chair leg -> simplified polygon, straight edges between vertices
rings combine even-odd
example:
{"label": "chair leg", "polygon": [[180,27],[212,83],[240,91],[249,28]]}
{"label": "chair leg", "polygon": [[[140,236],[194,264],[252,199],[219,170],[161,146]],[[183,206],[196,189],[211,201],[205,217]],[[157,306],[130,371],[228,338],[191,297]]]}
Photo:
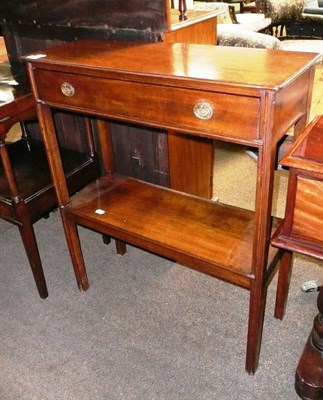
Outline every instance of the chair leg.
{"label": "chair leg", "polygon": [[248,326],[248,333],[247,344],[246,359],[245,370],[250,374],[254,374],[258,366],[260,350],[262,335],[267,293],[267,288],[263,286],[259,288],[252,287],[250,293],[249,319]]}
{"label": "chair leg", "polygon": [[275,311],[275,318],[279,319],[283,319],[285,312],[287,301],[289,289],[292,270],[292,259],[293,253],[284,249],[279,265],[278,279],[277,286],[276,298]]}
{"label": "chair leg", "polygon": [[36,239],[34,231],[32,224],[28,222],[19,227],[19,229],[22,240],[31,268],[38,291],[40,297],[44,299],[48,297],[48,292],[45,278],[40,257]]}
{"label": "chair leg", "polygon": [[72,262],[77,283],[79,290],[85,291],[89,288],[89,284],[86,270],[82,252],[77,226],[73,220],[68,217],[64,209],[61,208],[60,210],[67,243],[71,257]]}

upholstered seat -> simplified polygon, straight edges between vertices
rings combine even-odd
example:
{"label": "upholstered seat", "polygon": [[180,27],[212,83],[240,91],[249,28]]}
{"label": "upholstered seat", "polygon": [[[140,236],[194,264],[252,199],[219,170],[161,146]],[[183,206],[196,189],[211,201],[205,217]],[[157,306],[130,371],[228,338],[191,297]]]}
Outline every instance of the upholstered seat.
{"label": "upholstered seat", "polygon": [[280,42],[277,38],[258,32],[267,28],[271,23],[271,19],[265,18],[263,14],[249,14],[254,16],[250,16],[246,14],[245,23],[239,23],[243,21],[243,17],[236,18],[235,15],[233,6],[223,2],[209,2],[205,3],[195,2],[195,9],[213,9],[215,8],[223,11],[223,13],[217,17],[217,44],[223,46],[247,47],[251,47],[273,49],[278,49],[282,46]]}
{"label": "upholstered seat", "polygon": [[236,14],[236,19],[238,24],[251,30],[255,32],[258,32],[263,31],[271,25],[271,18],[267,18],[261,13],[249,13],[244,14]]}
{"label": "upholstered seat", "polygon": [[238,29],[234,31],[225,25],[221,26],[218,26],[218,45],[224,46],[245,47],[249,47],[271,49],[281,49],[282,47],[280,40],[272,36],[256,32],[253,32],[246,29]]}
{"label": "upholstered seat", "polygon": [[267,17],[271,18],[272,22],[271,27],[273,34],[279,37],[310,38],[323,39],[323,15],[317,14],[310,14],[306,12],[306,4],[305,0],[296,0],[292,1],[288,0],[256,0],[256,5],[265,15]]}

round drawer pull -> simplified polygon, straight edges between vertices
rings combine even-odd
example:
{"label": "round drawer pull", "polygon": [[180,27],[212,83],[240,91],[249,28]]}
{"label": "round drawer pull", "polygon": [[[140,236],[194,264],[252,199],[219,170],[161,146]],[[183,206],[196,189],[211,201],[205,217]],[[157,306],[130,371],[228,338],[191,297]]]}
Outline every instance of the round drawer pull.
{"label": "round drawer pull", "polygon": [[72,97],[74,95],[75,91],[74,87],[70,84],[66,82],[64,82],[61,86],[61,90],[64,95],[68,97]]}
{"label": "round drawer pull", "polygon": [[196,117],[203,120],[209,120],[213,115],[213,108],[211,104],[207,102],[203,101],[199,101],[201,102],[196,103],[193,109],[193,112]]}

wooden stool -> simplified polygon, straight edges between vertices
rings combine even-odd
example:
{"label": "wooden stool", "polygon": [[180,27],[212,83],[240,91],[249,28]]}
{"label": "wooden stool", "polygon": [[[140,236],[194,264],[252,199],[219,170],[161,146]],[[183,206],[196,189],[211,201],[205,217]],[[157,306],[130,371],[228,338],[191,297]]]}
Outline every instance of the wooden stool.
{"label": "wooden stool", "polygon": [[[292,267],[291,264],[293,252],[301,253],[323,261],[323,205],[322,201],[323,195],[323,116],[318,116],[297,139],[286,155],[281,161],[282,165],[290,167],[290,173],[285,216],[284,220],[275,233],[272,239],[272,245],[281,248],[283,252],[279,268],[278,285],[276,303],[276,317],[282,318],[286,305]],[[302,399],[311,400],[323,399],[323,289],[321,289],[318,301],[318,306],[320,313],[315,319],[314,326],[296,371],[296,390]]]}
{"label": "wooden stool", "polygon": [[[0,160],[0,217],[18,226],[22,240],[32,271],[40,297],[46,298],[48,293],[34,231],[33,224],[46,215],[56,207],[56,199],[45,152],[42,142],[28,137],[27,131],[23,130],[21,139],[9,145],[6,140],[8,132],[13,125],[19,122],[36,119],[35,101],[28,87],[14,84],[13,77],[8,74],[8,64],[0,64]],[[87,132],[89,148],[89,153],[87,154],[67,149],[61,149],[63,159],[65,164],[64,168],[70,192],[74,193],[80,189],[86,184],[100,175],[99,164],[95,155],[91,129],[89,122]]]}

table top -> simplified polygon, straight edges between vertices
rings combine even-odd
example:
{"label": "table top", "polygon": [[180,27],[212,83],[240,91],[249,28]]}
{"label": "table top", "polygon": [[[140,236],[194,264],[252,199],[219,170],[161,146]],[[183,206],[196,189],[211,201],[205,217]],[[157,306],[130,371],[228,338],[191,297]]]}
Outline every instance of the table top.
{"label": "table top", "polygon": [[311,172],[315,172],[323,176],[323,115],[321,115],[316,117],[303,133],[300,135],[281,161],[283,165]]}
{"label": "table top", "polygon": [[[171,9],[170,16],[170,30],[182,29],[183,27],[192,25],[208,19],[214,18],[219,15],[223,14],[223,12],[219,6],[215,6],[211,8],[188,10],[186,12],[187,16],[187,20],[183,21],[179,21],[179,11],[176,9]],[[207,4],[209,3],[204,3]]]}
{"label": "table top", "polygon": [[260,89],[279,91],[310,66],[317,62],[319,55],[315,53],[289,52],[287,57],[285,51],[247,48],[237,48],[208,45],[172,43],[130,43],[99,41],[79,41],[52,48],[40,53],[25,56],[24,60],[33,64],[37,67],[53,70],[113,78],[132,80],[159,84],[163,78],[163,85],[208,90],[212,90],[212,85],[221,86],[221,92],[232,92],[232,86],[242,88],[250,95],[258,93]]}

